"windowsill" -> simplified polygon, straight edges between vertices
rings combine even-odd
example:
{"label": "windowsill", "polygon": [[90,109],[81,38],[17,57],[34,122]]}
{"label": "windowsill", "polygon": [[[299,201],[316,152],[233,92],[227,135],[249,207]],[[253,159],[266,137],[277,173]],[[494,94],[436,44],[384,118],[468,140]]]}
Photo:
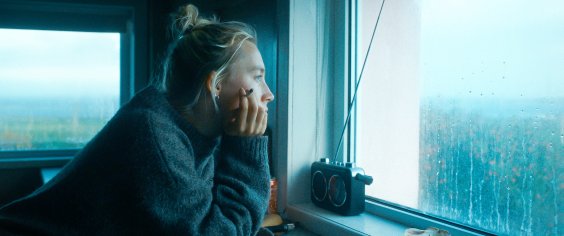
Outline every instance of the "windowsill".
{"label": "windowsill", "polygon": [[303,227],[312,232],[323,235],[404,235],[404,231],[409,227],[404,225],[366,212],[356,216],[342,216],[337,214],[317,207],[311,203],[300,203],[287,206],[286,212],[291,220],[298,222],[299,226]]}
{"label": "windowsill", "polygon": [[312,232],[323,235],[404,235],[406,229],[411,228],[427,229],[431,227],[448,231],[452,235],[467,235],[471,236],[488,235],[495,235],[495,234],[466,226],[453,223],[448,223],[443,220],[438,220],[434,217],[426,217],[416,214],[396,209],[381,203],[371,202],[367,201],[365,213],[355,216],[342,216],[332,212],[319,208],[312,203],[308,203],[290,204],[285,211],[290,219],[297,222],[299,226],[303,227]]}
{"label": "windowsill", "polygon": [[0,169],[7,169],[28,168],[56,168],[61,167],[68,163],[74,156],[60,156],[58,157],[29,157],[7,158],[0,158]]}

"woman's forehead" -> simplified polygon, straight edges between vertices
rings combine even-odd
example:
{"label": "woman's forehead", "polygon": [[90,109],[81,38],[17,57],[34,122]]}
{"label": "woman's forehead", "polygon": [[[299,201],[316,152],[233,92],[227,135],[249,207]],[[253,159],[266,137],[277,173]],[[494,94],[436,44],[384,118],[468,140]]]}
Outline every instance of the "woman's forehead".
{"label": "woman's forehead", "polygon": [[233,64],[234,67],[240,67],[237,69],[241,69],[249,71],[257,71],[264,72],[265,68],[263,60],[261,55],[258,49],[254,44],[249,42],[245,42],[242,46],[240,50],[239,56]]}

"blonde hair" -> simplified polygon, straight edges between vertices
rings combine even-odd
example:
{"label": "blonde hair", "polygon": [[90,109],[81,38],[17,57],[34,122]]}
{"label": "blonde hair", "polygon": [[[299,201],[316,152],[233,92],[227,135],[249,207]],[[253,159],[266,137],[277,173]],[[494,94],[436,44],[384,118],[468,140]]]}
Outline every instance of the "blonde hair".
{"label": "blonde hair", "polygon": [[[205,92],[206,88],[205,80],[212,71],[217,72],[211,82],[214,88],[227,76],[229,67],[236,57],[244,42],[250,42],[256,45],[256,33],[253,28],[246,24],[234,21],[221,22],[215,17],[207,19],[199,16],[198,9],[193,5],[189,4],[181,7],[173,17],[172,29],[174,40],[170,46],[164,64],[164,71],[161,79],[156,85],[166,92],[171,103],[182,112],[190,111]],[[218,110],[217,99],[212,99],[216,110]]]}

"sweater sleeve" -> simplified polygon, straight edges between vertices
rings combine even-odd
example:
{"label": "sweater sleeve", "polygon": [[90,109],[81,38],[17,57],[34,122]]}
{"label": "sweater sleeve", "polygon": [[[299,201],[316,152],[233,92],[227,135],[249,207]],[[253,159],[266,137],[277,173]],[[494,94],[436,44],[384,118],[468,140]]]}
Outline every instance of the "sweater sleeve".
{"label": "sweater sleeve", "polygon": [[241,235],[247,235],[258,230],[262,221],[268,205],[269,187],[269,171],[268,162],[267,137],[242,137],[224,136],[215,174],[215,182],[213,191],[214,199],[217,204],[217,210],[230,219],[236,227],[234,233]]}
{"label": "sweater sleeve", "polygon": [[232,137],[223,137],[219,152],[215,158],[217,166],[214,173],[206,173],[206,169],[211,170],[215,168],[205,165],[213,165],[213,161],[206,161],[204,157],[190,156],[194,152],[182,149],[187,145],[172,131],[161,127],[157,130],[150,131],[155,134],[154,144],[157,148],[145,147],[150,150],[137,152],[141,155],[148,155],[137,159],[152,159],[152,163],[147,163],[142,166],[150,166],[143,172],[150,172],[145,176],[159,176],[151,179],[140,177],[136,182],[143,198],[141,202],[149,214],[148,224],[160,225],[156,232],[167,232],[174,235],[253,235],[259,228],[266,211],[269,193],[269,177],[267,157],[267,137],[254,137],[250,138]]}

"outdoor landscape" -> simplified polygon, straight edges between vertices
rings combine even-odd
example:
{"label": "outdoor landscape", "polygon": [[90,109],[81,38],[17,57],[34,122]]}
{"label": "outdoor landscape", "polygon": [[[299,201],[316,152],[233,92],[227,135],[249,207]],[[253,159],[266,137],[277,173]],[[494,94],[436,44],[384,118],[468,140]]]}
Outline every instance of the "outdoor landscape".
{"label": "outdoor landscape", "polygon": [[65,149],[75,149],[80,148],[90,140],[113,115],[119,106],[117,98],[44,98],[40,99],[0,99],[0,141],[0,151],[42,150]]}
{"label": "outdoor landscape", "polygon": [[420,181],[419,208],[428,213],[444,217],[482,228],[495,233],[507,235],[564,235],[564,207],[564,146],[564,98],[465,101],[453,99],[430,98],[421,101],[420,146]]}

